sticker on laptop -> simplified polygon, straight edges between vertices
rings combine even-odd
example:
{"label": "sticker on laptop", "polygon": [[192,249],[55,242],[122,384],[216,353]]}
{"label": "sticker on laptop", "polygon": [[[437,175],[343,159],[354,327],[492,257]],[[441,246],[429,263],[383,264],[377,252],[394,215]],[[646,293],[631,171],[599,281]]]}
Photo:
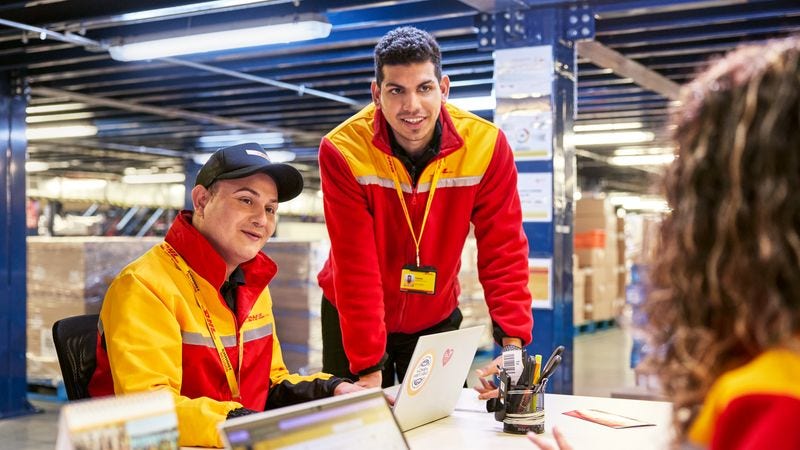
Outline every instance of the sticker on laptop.
{"label": "sticker on laptop", "polygon": [[442,366],[445,367],[448,363],[452,357],[455,351],[451,348],[447,348],[443,354],[442,359]]}
{"label": "sticker on laptop", "polygon": [[408,384],[406,387],[407,394],[413,396],[420,392],[429,379],[434,367],[434,354],[430,351],[426,351],[415,363],[411,368],[410,371],[411,376]]}

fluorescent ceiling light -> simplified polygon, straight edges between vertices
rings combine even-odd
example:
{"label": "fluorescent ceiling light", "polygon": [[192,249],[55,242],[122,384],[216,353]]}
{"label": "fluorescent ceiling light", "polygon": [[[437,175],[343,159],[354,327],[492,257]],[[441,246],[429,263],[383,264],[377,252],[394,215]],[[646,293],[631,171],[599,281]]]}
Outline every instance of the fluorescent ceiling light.
{"label": "fluorescent ceiling light", "polygon": [[573,131],[577,133],[589,132],[608,131],[639,129],[644,125],[640,122],[621,122],[619,123],[608,123],[576,125],[573,126]]}
{"label": "fluorescent ceiling light", "polygon": [[331,29],[331,24],[320,20],[307,20],[288,23],[276,23],[246,28],[224,30],[163,38],[110,46],[109,53],[113,59],[121,61],[128,61],[152,59],[180,55],[200,53],[307,40],[327,37]]}
{"label": "fluorescent ceiling light", "polygon": [[[277,163],[282,162],[288,162],[292,161],[296,159],[296,155],[293,151],[275,150],[267,150],[266,152],[271,162]],[[195,163],[199,165],[204,165],[208,160],[213,153],[204,153],[202,154],[195,154],[192,158]],[[299,164],[294,166],[300,170]]]}
{"label": "fluorescent ceiling light", "polygon": [[27,173],[42,172],[48,170],[50,166],[48,163],[40,161],[26,161],[25,168]]}
{"label": "fluorescent ceiling light", "polygon": [[296,157],[295,153],[290,151],[276,150],[268,150],[266,152],[272,162],[277,163],[288,162],[293,161]]}
{"label": "fluorescent ceiling light", "polygon": [[122,182],[128,184],[158,184],[179,183],[183,183],[185,180],[185,174],[181,173],[142,173],[140,174],[130,174],[122,176]]}
{"label": "fluorescent ceiling light", "polygon": [[28,115],[26,118],[26,123],[41,123],[63,121],[86,119],[94,118],[94,113],[90,112],[74,112],[72,113],[37,115]]}
{"label": "fluorescent ceiling light", "polygon": [[74,110],[83,109],[87,107],[87,105],[83,103],[60,103],[43,105],[33,106],[29,106],[25,109],[27,114],[35,114],[57,112],[69,111]]}
{"label": "fluorescent ceiling light", "polygon": [[245,142],[256,142],[262,145],[280,145],[285,143],[282,133],[274,132],[266,133],[234,133],[211,135],[206,135],[198,138],[198,144],[203,147],[223,146],[232,145]]}
{"label": "fluorescent ceiling light", "polygon": [[494,96],[484,96],[482,97],[448,98],[447,102],[462,109],[470,111],[494,110],[496,106],[496,100]]}
{"label": "fluorescent ceiling light", "polygon": [[573,142],[575,146],[595,146],[604,145],[627,144],[650,142],[654,140],[655,136],[653,132],[645,131],[619,131],[615,132],[605,132],[591,133],[573,134]]}
{"label": "fluorescent ceiling light", "polygon": [[670,210],[667,203],[663,198],[648,196],[650,197],[643,197],[632,195],[613,195],[609,197],[610,203],[616,206],[619,206],[628,211],[634,210],[638,211],[659,212],[664,212]]}
{"label": "fluorescent ceiling light", "polygon": [[625,147],[614,150],[613,155],[616,156],[623,156],[646,155],[653,155],[674,154],[675,149],[670,147]]}
{"label": "fluorescent ceiling light", "polygon": [[614,156],[608,158],[608,163],[617,166],[645,166],[666,165],[672,163],[675,158],[675,154],[643,154],[641,155],[636,155]]}
{"label": "fluorescent ceiling light", "polygon": [[119,16],[121,21],[139,21],[178,15],[182,15],[222,8],[227,8],[259,2],[264,0],[219,0],[213,1],[201,2],[185,5],[155,9],[123,14]]}
{"label": "fluorescent ceiling light", "polygon": [[40,140],[77,137],[93,136],[97,134],[97,127],[90,125],[76,125],[72,126],[42,127],[28,127],[26,130],[26,136],[28,140]]}

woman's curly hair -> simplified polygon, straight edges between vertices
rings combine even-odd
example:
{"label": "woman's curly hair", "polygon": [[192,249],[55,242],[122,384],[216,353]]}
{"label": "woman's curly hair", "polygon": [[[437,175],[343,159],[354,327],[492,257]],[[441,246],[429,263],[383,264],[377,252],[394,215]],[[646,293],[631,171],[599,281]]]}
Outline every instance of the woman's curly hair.
{"label": "woman's curly hair", "polygon": [[672,114],[677,157],[664,178],[664,188],[671,211],[663,220],[656,256],[651,268],[650,290],[645,308],[649,318],[648,330],[655,350],[645,363],[659,375],[665,392],[674,403],[676,438],[682,442],[712,383],[723,373],[748,362],[764,350],[787,342],[800,331],[800,39],[793,37],[763,45],[740,47],[715,63],[681,91],[681,104]]}

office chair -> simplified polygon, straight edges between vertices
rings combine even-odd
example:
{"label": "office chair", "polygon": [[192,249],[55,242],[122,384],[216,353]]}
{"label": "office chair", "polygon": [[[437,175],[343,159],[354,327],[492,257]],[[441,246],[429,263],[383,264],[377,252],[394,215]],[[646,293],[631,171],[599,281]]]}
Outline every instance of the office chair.
{"label": "office chair", "polygon": [[75,400],[89,398],[88,385],[96,366],[96,348],[99,314],[90,314],[65,318],[55,322],[52,329],[55,347],[68,399]]}

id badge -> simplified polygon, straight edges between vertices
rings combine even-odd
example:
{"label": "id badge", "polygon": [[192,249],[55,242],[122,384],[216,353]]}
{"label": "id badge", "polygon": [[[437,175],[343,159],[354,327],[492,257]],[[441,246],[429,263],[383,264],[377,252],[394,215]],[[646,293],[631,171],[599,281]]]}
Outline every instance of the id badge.
{"label": "id badge", "polygon": [[436,277],[436,269],[432,267],[421,267],[413,265],[407,265],[403,267],[401,274],[400,287],[400,292],[419,293],[431,295],[435,293]]}

